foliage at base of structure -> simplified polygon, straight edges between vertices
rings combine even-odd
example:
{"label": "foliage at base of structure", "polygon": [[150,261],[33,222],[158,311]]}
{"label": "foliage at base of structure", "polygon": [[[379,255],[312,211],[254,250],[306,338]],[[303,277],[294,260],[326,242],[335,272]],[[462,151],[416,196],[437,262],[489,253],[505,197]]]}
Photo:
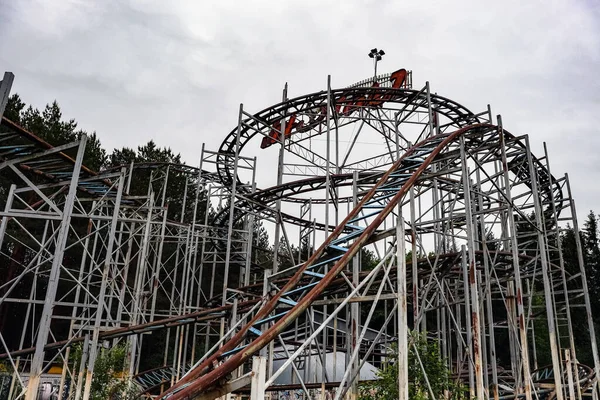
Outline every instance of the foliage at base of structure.
{"label": "foliage at base of structure", "polygon": [[[460,383],[453,380],[451,376],[451,372],[441,355],[437,341],[428,341],[425,333],[421,334],[414,332],[409,335],[408,371],[409,383],[409,399],[423,400],[432,398],[437,399],[445,399],[460,400],[468,398],[468,389]],[[398,361],[398,355],[397,348],[394,348],[390,359],[377,373],[379,380],[360,385],[360,400],[387,400],[399,398]]]}
{"label": "foliage at base of structure", "polygon": [[[94,365],[94,370],[90,394],[90,399],[95,400],[132,400],[137,398],[138,391],[136,385],[129,379],[123,375],[123,371],[127,354],[127,347],[124,343],[108,349],[100,349]],[[81,357],[81,346],[75,348],[74,363],[74,370],[78,370]],[[71,390],[75,390],[73,386]]]}

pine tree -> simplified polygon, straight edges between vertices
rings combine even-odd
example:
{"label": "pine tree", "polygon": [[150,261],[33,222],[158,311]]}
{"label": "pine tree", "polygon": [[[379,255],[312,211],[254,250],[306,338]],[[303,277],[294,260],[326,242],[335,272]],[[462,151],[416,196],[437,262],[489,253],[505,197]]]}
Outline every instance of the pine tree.
{"label": "pine tree", "polygon": [[[20,125],[54,147],[77,140],[85,134],[88,136],[83,164],[90,169],[97,171],[102,169],[108,160],[106,151],[102,146],[96,132],[89,133],[77,128],[79,124],[73,119],[65,120],[59,105],[56,100],[49,104],[41,111],[31,106],[27,107],[18,94],[14,94],[9,99],[4,115],[8,119]],[[74,149],[68,155],[75,156]]]}
{"label": "pine tree", "polygon": [[600,316],[600,245],[598,233],[598,218],[593,211],[590,211],[584,225],[583,234],[584,240],[583,244],[584,248],[585,265],[593,316]]}

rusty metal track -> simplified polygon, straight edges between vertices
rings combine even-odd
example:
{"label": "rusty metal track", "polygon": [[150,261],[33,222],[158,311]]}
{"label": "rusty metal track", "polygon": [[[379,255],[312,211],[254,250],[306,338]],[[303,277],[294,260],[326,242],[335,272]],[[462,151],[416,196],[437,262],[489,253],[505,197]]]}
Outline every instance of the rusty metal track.
{"label": "rusty metal track", "polygon": [[[272,298],[268,300],[248,324],[244,326],[222,347],[165,393],[163,398],[180,399],[189,398],[210,388],[274,339],[292,322],[302,314],[309,306],[330,284],[365,244],[384,220],[440,152],[464,133],[496,129],[492,124],[477,124],[465,127],[450,134],[439,135],[423,141],[407,151],[381,178],[311,257]],[[369,203],[380,193],[382,188],[389,188],[387,192],[394,193],[385,206],[381,208],[370,224],[356,235],[348,234],[346,238],[351,236],[354,241],[349,247],[345,248],[338,245],[345,242],[341,236],[346,226],[350,226]],[[294,304],[292,308],[279,317],[273,325],[264,332],[258,331],[258,335],[249,345],[236,347],[250,334],[257,333],[255,326],[268,316],[276,308],[285,295],[287,304]],[[290,301],[292,294],[307,292],[308,288],[297,287],[303,276],[313,266],[331,264],[330,268],[306,294]]]}

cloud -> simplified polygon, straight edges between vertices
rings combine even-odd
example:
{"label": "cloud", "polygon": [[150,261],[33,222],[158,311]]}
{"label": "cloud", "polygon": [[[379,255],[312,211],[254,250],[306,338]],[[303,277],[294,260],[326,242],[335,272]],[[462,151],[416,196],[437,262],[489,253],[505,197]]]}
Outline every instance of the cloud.
{"label": "cloud", "polygon": [[77,0],[61,1],[25,0],[6,4],[0,10],[0,67],[16,74],[14,89],[28,102],[40,107],[56,98],[67,116],[77,119],[83,129],[96,130],[106,147],[136,146],[151,138],[180,152],[188,163],[196,165],[202,141],[214,150],[236,123],[239,102],[252,113],[279,101],[284,83],[288,81],[290,97],[324,89],[327,74],[332,74],[333,87],[342,87],[370,76],[372,65],[366,54],[372,46],[387,50],[379,71],[391,71],[403,66],[413,70],[415,87],[430,81],[433,90],[479,112],[490,102],[494,113],[501,113],[510,132],[530,134],[536,154],[541,155],[543,141],[547,141],[555,175],[569,171],[581,210],[600,208],[590,184],[600,175],[596,123],[600,97],[597,75],[600,65],[600,8],[592,1],[418,2],[376,1],[220,1],[216,2],[98,1]]}

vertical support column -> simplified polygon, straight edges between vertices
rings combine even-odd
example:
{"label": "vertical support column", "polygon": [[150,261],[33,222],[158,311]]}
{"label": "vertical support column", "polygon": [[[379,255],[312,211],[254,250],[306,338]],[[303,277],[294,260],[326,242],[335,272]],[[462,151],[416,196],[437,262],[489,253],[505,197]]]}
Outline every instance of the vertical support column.
{"label": "vertical support column", "polygon": [[396,240],[397,252],[396,256],[397,272],[398,313],[398,364],[399,400],[409,400],[408,361],[408,340],[407,307],[406,272],[405,230],[401,203],[398,207],[398,214],[396,228]]}
{"label": "vertical support column", "polygon": [[[277,199],[276,204],[276,209],[275,222],[276,220],[274,239],[272,273],[278,273],[280,240],[281,230],[283,222],[281,219],[281,199]],[[286,112],[284,109],[280,125],[280,131],[279,135],[280,143],[278,162],[277,179],[277,185],[280,186],[283,181],[284,155],[285,151]],[[273,370],[274,348],[274,343],[270,342],[268,346],[268,376],[270,377]],[[282,98],[283,102],[287,101],[287,94],[288,86],[286,82],[283,89]]]}
{"label": "vertical support column", "polygon": [[[7,212],[11,209],[16,188],[16,184],[11,184],[5,205],[5,212]],[[0,225],[0,249],[2,248],[5,234],[8,222],[10,218],[8,216],[4,216],[1,220]]]}
{"label": "vertical support column", "polygon": [[[554,232],[556,236],[557,250],[559,258],[559,265],[561,272],[561,277],[564,296],[568,331],[569,336],[570,356],[571,360],[577,360],[576,353],[576,349],[574,339],[575,335],[573,329],[571,313],[571,307],[569,297],[564,259],[562,249],[559,224],[555,200],[554,196],[554,192],[550,190],[551,207],[553,215]],[[546,143],[543,143],[544,149],[544,153],[549,180],[549,186],[554,186],[555,182],[551,172],[550,164],[548,154]]]}
{"label": "vertical support column", "polygon": [[[197,296],[197,306],[199,306],[203,292],[202,287],[204,271],[204,265],[206,257],[206,246],[207,234],[201,234],[202,242],[200,253],[200,261],[198,277],[199,282]],[[204,190],[206,198],[204,222],[202,228],[204,233],[208,231],[208,221],[210,205],[210,194],[211,188],[209,184],[207,187],[202,186],[202,190]],[[204,159],[204,152],[205,144],[203,143],[202,145],[198,176],[197,197],[201,189],[202,175],[202,171]],[[201,334],[201,325],[194,324],[194,339],[192,349],[191,364],[195,363],[196,336]],[[209,324],[208,321],[206,324],[207,338],[209,334]],[[194,228],[196,219],[194,215]],[[209,347],[205,347],[205,351],[207,351]],[[165,365],[166,363],[166,356],[165,358]]]}
{"label": "vertical support column", "polygon": [[[474,398],[476,394],[475,385],[476,387],[475,379],[474,362],[472,347],[472,339],[473,333],[471,315],[471,305],[469,285],[469,269],[467,259],[466,245],[461,245],[461,262],[463,282],[465,317],[466,345],[466,356],[468,365],[469,381],[469,394],[470,398]],[[459,362],[462,363],[464,359],[460,359]]]}
{"label": "vertical support column", "polygon": [[[360,324],[360,309],[359,311],[360,302],[353,302],[350,306],[350,338],[351,344],[348,358],[355,350],[358,345],[358,328]],[[352,269],[352,282],[355,287],[359,285],[360,259],[360,252],[353,258]],[[353,171],[353,204],[355,208],[358,203],[358,171]],[[350,400],[357,400],[359,395],[358,388],[358,379],[354,379],[350,384]],[[355,357],[352,361],[350,368],[352,369],[352,376],[359,376],[359,357]]]}
{"label": "vertical support column", "polygon": [[[163,263],[162,260],[162,255],[165,239],[164,241],[165,236],[168,210],[168,203],[165,207],[165,195],[166,191],[163,191],[163,195],[160,208],[162,209],[163,219],[161,226],[160,234],[157,253],[155,254],[154,267],[152,282],[152,296],[150,314],[150,322],[154,321],[154,316],[157,298],[158,284]],[[187,179],[186,178],[183,202],[185,208],[188,184]],[[168,165],[164,185],[165,190],[168,182],[169,167]],[[184,213],[182,209],[181,217],[183,218]]]}
{"label": "vertical support column", "polygon": [[433,112],[431,104],[430,87],[429,81],[427,81],[426,84],[426,94],[427,98],[428,114],[428,119],[429,133],[428,137],[430,137],[434,135],[433,119]]}
{"label": "vertical support column", "polygon": [[472,212],[473,204],[471,200],[471,186],[469,170],[467,164],[464,135],[460,137],[460,148],[462,163],[463,186],[467,235],[469,266],[469,282],[471,306],[471,316],[473,360],[475,365],[476,394],[478,399],[485,399],[482,367],[480,317],[480,307],[478,285],[478,275],[476,271],[475,250],[475,243],[474,239],[476,234],[473,224],[473,217]]}
{"label": "vertical support column", "polygon": [[90,395],[95,362],[97,356],[100,327],[104,310],[104,306],[107,284],[108,286],[110,268],[113,261],[113,250],[120,208],[122,194],[125,176],[125,168],[122,168],[118,186],[110,228],[102,277],[95,318],[90,348],[89,359],[84,392],[84,400],[88,400]]}
{"label": "vertical support column", "polygon": [[46,292],[43,310],[40,320],[35,352],[31,363],[30,374],[25,400],[36,400],[45,355],[44,346],[46,345],[50,329],[54,304],[59,282],[60,274],[65,248],[67,242],[71,217],[76,194],[80,171],[87,141],[87,137],[83,134],[79,144],[68,193],[65,202],[62,213],[62,217],[56,241],[56,245],[51,268],[48,279],[48,286]]}
{"label": "vertical support column", "polygon": [[[517,360],[519,352],[519,336],[514,325],[518,318],[516,309],[515,290],[515,286],[514,281],[510,280],[506,283],[506,298],[507,320],[507,325],[509,345],[510,360],[511,366],[511,370],[516,382],[520,373],[519,364]],[[516,391],[520,392],[520,388]]]}
{"label": "vertical support column", "polygon": [[251,387],[250,400],[263,400],[266,398],[265,393],[266,385],[265,387],[266,379],[266,358],[261,356],[253,356],[252,369],[253,374],[251,381]]}
{"label": "vertical support column", "polygon": [[[154,194],[150,184],[149,187],[147,201],[147,214],[141,248],[138,255],[138,260],[134,284],[134,290],[133,309],[131,318],[133,326],[138,324],[142,313],[142,302],[144,287],[144,278],[146,273],[149,242],[154,204]],[[127,363],[130,375],[134,375],[136,370],[136,365],[138,361],[137,353],[141,339],[137,335],[133,335],[128,338],[129,344]]]}
{"label": "vertical support column", "polygon": [[[180,296],[179,314],[185,314],[185,307],[188,296],[188,291],[190,280],[190,265],[188,262],[188,255],[191,254],[190,248],[191,236],[192,233],[189,228],[184,230],[186,231],[185,246],[184,244],[183,265],[182,278],[180,290]],[[176,378],[179,379],[179,375],[183,365],[185,364],[184,357],[186,346],[185,330],[183,326],[178,326],[176,332],[176,347],[174,350],[174,365],[176,365]]]}
{"label": "vertical support column", "polygon": [[[566,184],[572,216],[574,233],[577,250],[577,255],[581,276],[584,299],[589,332],[591,344],[592,354],[594,362],[594,369],[596,377],[600,377],[600,360],[596,338],[595,327],[591,308],[591,304],[589,296],[589,291],[586,274],[586,269],[584,260],[577,215],[574,201],[572,195],[568,174],[565,175]],[[594,388],[594,398],[598,398],[597,395],[598,385],[596,384]]]}
{"label": "vertical support column", "polygon": [[[279,269],[279,243],[281,234],[281,230],[283,222],[281,219],[281,199],[277,199],[275,206],[275,237],[273,245],[273,260],[272,273],[275,274]],[[279,156],[277,164],[277,185],[280,186],[283,182],[283,171],[285,148],[285,120],[287,116],[285,109],[281,118],[279,137],[281,146],[279,148]],[[268,347],[269,351],[268,356],[268,376],[270,377],[273,370],[273,361],[275,350],[275,345],[272,341]],[[287,91],[288,87],[287,82],[283,88],[283,92],[281,98],[282,101],[287,101]],[[269,285],[267,281],[265,276],[265,282]]]}
{"label": "vertical support column", "polygon": [[[122,260],[123,269],[120,274],[121,287],[120,290],[116,318],[117,327],[120,327],[122,323],[121,319],[124,308],[124,301],[127,290],[127,285],[134,243],[134,233],[136,224],[132,222],[131,223],[121,222],[121,231],[125,231],[126,227],[129,227],[129,237],[127,238],[127,242],[125,254],[123,261]],[[125,191],[129,194],[129,188]]]}
{"label": "vertical support column", "polygon": [[[275,219],[276,223],[275,228],[275,233],[273,251],[273,264],[272,268],[274,274],[278,272],[281,223],[282,224],[281,218],[281,200],[279,197],[276,201],[276,212]],[[277,181],[277,185],[281,186],[283,179],[284,156],[285,150],[285,142],[286,120],[287,115],[284,109],[280,125],[280,132],[279,134],[280,144],[278,160]],[[283,102],[287,101],[287,93],[288,87],[286,82],[283,90],[282,99]]]}
{"label": "vertical support column", "polygon": [[[498,378],[496,352],[493,308],[491,292],[492,288],[491,284],[492,278],[490,272],[489,252],[486,233],[485,218],[481,217],[479,219],[480,238],[483,252],[483,260],[485,287],[485,306],[487,319],[486,324],[488,326],[489,336],[488,346],[483,346],[489,348],[489,363],[492,369],[492,375],[493,395],[494,399],[498,399]],[[479,193],[478,198],[479,207],[476,211],[480,212],[483,208],[483,199],[480,173],[480,169],[477,169],[477,189]],[[485,377],[489,376],[486,372]],[[486,361],[484,365],[488,364]],[[483,338],[485,339],[485,333]]]}
{"label": "vertical support column", "polygon": [[473,351],[475,366],[476,392],[478,399],[485,399],[484,383],[482,367],[481,337],[480,316],[479,285],[479,275],[476,270],[474,259],[474,257],[471,258],[469,269],[469,279],[471,304],[473,339]]}
{"label": "vertical support column", "polygon": [[[201,165],[200,165],[197,179],[194,199],[192,203],[192,217],[191,224],[188,224],[189,240],[186,250],[187,257],[185,259],[189,273],[186,285],[186,301],[184,305],[184,313],[190,312],[199,306],[200,298],[200,287],[196,283],[196,278],[198,271],[197,257],[198,255],[198,237],[196,234],[196,219],[199,195],[201,190]],[[195,326],[186,325],[185,330],[185,338],[183,346],[183,357],[182,366],[177,372],[178,375],[185,370],[188,363],[187,359],[188,355],[188,343],[191,327],[192,333],[192,343],[190,357],[192,361],[195,354],[196,332]],[[186,210],[188,187],[188,179],[186,176],[186,181],[182,209],[182,220]],[[196,289],[197,295],[193,296]]]}
{"label": "vertical support column", "polygon": [[327,89],[326,122],[326,167],[325,174],[326,172],[325,181],[326,182],[325,189],[325,240],[329,235],[329,214],[330,192],[330,138],[331,102],[331,92],[330,87],[331,77],[332,76],[328,75],[327,82]]}
{"label": "vertical support column", "polygon": [[565,354],[564,354],[567,373],[567,380],[569,396],[569,399],[575,399],[574,381],[573,376],[573,367],[571,362],[570,351],[569,349],[565,349]]}
{"label": "vertical support column", "polygon": [[546,248],[546,239],[543,233],[545,230],[542,220],[542,215],[543,211],[540,202],[539,193],[537,187],[537,172],[533,164],[533,158],[531,154],[528,137],[525,137],[525,145],[531,181],[531,188],[535,211],[537,230],[538,245],[541,265],[545,299],[549,339],[551,350],[552,361],[554,372],[554,378],[556,397],[557,400],[563,400],[562,378],[562,371],[557,343],[555,321],[554,307],[552,299],[552,285],[550,281],[549,270]]}
{"label": "vertical support column", "polygon": [[1,120],[7,104],[9,98],[10,92],[14,79],[14,74],[10,72],[5,72],[2,81],[0,81],[0,120]]}
{"label": "vertical support column", "polygon": [[441,311],[440,316],[441,330],[441,342],[442,358],[447,361],[449,369],[450,370],[452,364],[451,361],[451,351],[449,351],[449,345],[450,343],[448,335],[446,317],[448,305],[444,303],[446,298],[445,289],[446,284],[444,280],[442,280],[440,290],[438,294],[438,306]]}
{"label": "vertical support column", "polygon": [[[335,125],[335,173],[340,174],[342,170],[340,165],[339,148],[339,128],[337,122],[338,121],[334,121]],[[339,196],[339,188],[337,185],[334,190],[335,200],[334,198],[335,206],[334,205],[335,213],[335,217],[334,222],[336,227],[339,223],[339,211],[340,207]],[[330,109],[328,112],[331,118],[331,109],[333,107],[331,95],[331,89],[330,80],[328,80],[328,105],[327,105]],[[365,112],[365,110],[358,110],[361,114]]]}
{"label": "vertical support column", "polygon": [[[190,298],[192,309],[196,309],[200,304],[200,300],[201,286],[194,283],[198,272],[198,282],[201,282],[202,264],[202,260],[199,267],[197,263],[198,247],[199,241],[196,232],[196,219],[199,195],[201,191],[202,174],[202,158],[198,170],[198,174],[193,205],[192,218],[190,229],[191,240],[190,244],[192,247],[190,253],[190,262],[193,269],[192,275],[190,280],[191,290]],[[190,359],[190,363],[194,364],[197,330],[197,324],[193,324],[191,328],[192,332],[192,341]],[[185,203],[187,196],[188,181],[186,177],[184,200],[181,211],[181,220],[183,221],[185,210]],[[189,333],[190,327],[189,324],[186,328],[186,339]],[[197,293],[194,303],[194,289],[196,289]],[[187,365],[184,357],[184,365]]]}
{"label": "vertical support column", "polygon": [[[238,125],[236,135],[233,174],[233,180],[231,188],[231,194],[229,208],[227,240],[225,262],[223,279],[222,302],[222,306],[226,305],[227,297],[228,279],[231,255],[232,238],[234,219],[236,194],[237,188],[237,173],[238,167],[240,146],[239,145],[241,132],[243,111],[243,104],[240,104],[239,110]],[[220,337],[223,337],[225,330],[225,318],[221,318],[220,329]]]}
{"label": "vertical support column", "polygon": [[[433,240],[434,252],[439,253],[444,253],[449,250],[445,248],[445,238],[446,238],[443,226],[443,222],[440,222],[444,215],[442,206],[439,197],[438,179],[435,175],[437,171],[437,163],[434,161],[431,166],[434,177],[432,178],[433,182],[432,198],[433,204],[434,231]],[[452,251],[456,251],[454,248]]]}
{"label": "vertical support column", "polygon": [[[331,120],[331,75],[328,75],[327,80],[327,93],[326,116],[326,176],[325,219],[325,223],[326,227],[325,232],[325,239],[327,239],[329,235],[330,217],[329,213],[331,197],[331,176],[330,162],[331,156],[331,130],[330,126]],[[322,346],[320,346],[322,350],[321,361],[322,359],[321,378],[321,399],[325,400],[326,394],[325,383],[327,379],[326,373],[327,367],[326,363],[327,357],[327,329],[324,329],[322,335]],[[324,304],[322,317],[324,321],[327,317],[327,306]],[[325,274],[327,271],[329,266],[325,265]]]}
{"label": "vertical support column", "polygon": [[488,359],[488,354],[487,350],[488,348],[486,329],[487,327],[486,314],[484,310],[485,304],[485,288],[483,287],[482,272],[475,270],[476,274],[477,290],[480,291],[483,289],[483,296],[479,296],[480,301],[478,306],[480,315],[479,326],[480,324],[481,346],[482,368],[483,380],[483,386],[488,399],[490,396],[489,391],[490,383],[489,381],[488,366],[490,366],[490,362]]}
{"label": "vertical support column", "polygon": [[[268,269],[265,269],[263,279],[263,286],[262,295],[265,299],[269,292],[269,285],[270,287],[269,279],[272,274],[272,270]],[[271,358],[272,354],[266,346],[259,351],[259,355],[264,358],[268,356]],[[265,332],[268,328],[267,322],[261,325],[260,331]],[[271,377],[272,369],[272,362],[269,366],[270,371],[269,369],[268,373]]]}
{"label": "vertical support column", "polygon": [[501,152],[504,181],[504,193],[507,204],[507,217],[508,227],[510,231],[510,245],[512,254],[514,275],[516,294],[516,302],[518,325],[520,336],[520,351],[522,360],[523,382],[526,400],[532,400],[531,389],[530,365],[529,364],[527,331],[523,303],[523,291],[520,271],[518,245],[516,227],[514,217],[514,210],[509,175],[505,140],[501,116],[499,114],[497,118]]}
{"label": "vertical support column", "polygon": [[[456,311],[455,310],[456,320],[455,335],[454,335],[456,343],[456,370],[455,372],[459,375],[461,375],[463,371],[464,357],[464,343],[467,343],[463,340],[462,329],[462,311],[461,304],[457,301],[455,305]],[[460,294],[460,279],[457,273],[457,277],[454,281],[454,293],[457,298]],[[449,314],[449,319],[451,319],[452,313],[451,311]]]}
{"label": "vertical support column", "polygon": [[70,222],[83,158],[87,138],[84,134],[79,143],[77,155],[74,166],[69,189],[62,213],[62,218],[57,237],[55,250],[49,275],[43,310],[40,320],[35,352],[31,363],[30,374],[25,400],[34,400],[36,399],[42,371],[45,353],[44,349],[49,335],[54,304],[59,282],[60,274],[66,243],[68,238]]}
{"label": "vertical support column", "polygon": [[[398,385],[399,400],[409,400],[408,357],[408,333],[406,267],[405,232],[405,226],[402,214],[402,204],[400,203],[397,208],[396,235],[396,240],[397,292],[397,325],[394,326],[398,336]],[[398,119],[399,115],[397,112],[394,117],[396,152],[396,159],[400,159],[400,153]],[[411,207],[411,214],[414,210],[414,198]],[[411,226],[414,244],[414,226]],[[416,322],[416,313],[414,319]],[[414,225],[414,218],[412,222]]]}
{"label": "vertical support column", "polygon": [[88,354],[89,348],[89,334],[86,334],[85,337],[82,352],[82,357],[80,363],[79,370],[77,378],[77,382],[75,396],[75,400],[80,400],[82,393],[82,388],[84,379],[84,375],[85,365],[87,361]]}
{"label": "vertical support column", "polygon": [[[181,286],[183,295],[181,298],[180,313],[184,314],[188,313],[193,302],[194,282],[194,278],[196,270],[194,261],[196,253],[194,249],[195,241],[194,227],[195,215],[195,207],[193,213],[194,214],[192,224],[188,224],[183,230],[187,232],[187,239],[185,243],[185,248],[183,260],[183,272],[182,276],[185,284]],[[179,327],[180,331],[178,365],[176,375],[178,379],[180,374],[185,368],[187,364],[187,354],[189,335],[189,331],[190,325],[183,327]],[[189,182],[188,178],[186,177],[181,215],[182,219],[185,212]],[[162,246],[160,246],[158,255],[160,261],[162,253]],[[164,241],[164,235],[161,230],[161,241]],[[168,208],[165,208],[165,219]],[[171,302],[175,302],[172,297]]]}
{"label": "vertical support column", "polygon": [[[244,271],[244,281],[243,285],[246,286],[250,285],[251,271],[252,243],[254,239],[254,235],[255,215],[252,213],[250,213],[247,218],[246,224],[247,228],[247,238],[245,244],[245,253],[246,255]],[[253,194],[256,190],[256,182],[253,176],[252,189]]]}
{"label": "vertical support column", "polygon": [[[213,188],[213,195],[217,197],[217,209],[220,211],[222,208],[222,202],[223,198],[222,194],[223,190],[224,190],[222,186]],[[217,260],[217,248],[213,243],[212,248],[211,277],[215,276],[216,272]],[[211,333],[211,322],[207,320],[207,333],[205,339],[205,347],[208,351],[209,345]],[[209,293],[208,298],[212,298],[214,294],[214,279],[210,279],[209,289]],[[209,209],[210,201],[207,201],[207,212]],[[208,197],[210,199],[211,194],[209,190]],[[240,117],[241,119],[241,112]]]}
{"label": "vertical support column", "polygon": [[[229,326],[228,328],[231,329],[235,327],[238,321],[238,302],[239,302],[238,298],[234,298],[233,301]],[[244,367],[242,365],[232,372],[232,377],[233,379],[238,378],[242,375]],[[228,393],[226,396],[227,399],[231,398],[231,393]]]}
{"label": "vertical support column", "polygon": [[[30,291],[29,298],[30,303],[28,304],[23,322],[21,336],[19,344],[19,350],[23,348],[25,339],[27,332],[27,327],[32,310],[35,310],[35,305],[32,301],[35,295],[38,282],[39,268],[43,263],[41,262],[42,256],[41,252],[37,254],[35,262],[37,266],[35,269],[34,276]],[[21,357],[16,357],[13,374],[8,396],[9,399],[13,399],[13,395],[16,383],[20,383],[20,379],[18,373],[21,360]],[[5,211],[9,211],[12,205],[14,190],[17,185],[11,185],[11,189],[9,191],[9,196],[7,199]],[[46,243],[46,241],[50,220],[47,220],[44,225],[44,229],[40,243]],[[68,362],[69,352],[70,348],[67,348],[66,354],[63,362],[65,366]],[[66,370],[64,370],[61,376],[61,385],[60,389],[63,389],[64,383],[62,375],[66,375]],[[3,233],[0,233],[0,249],[2,246],[1,244]],[[81,272],[79,278],[81,281]],[[75,306],[73,310],[78,309]],[[79,289],[80,285],[76,287]],[[62,397],[58,396],[60,400]]]}
{"label": "vertical support column", "polygon": [[419,328],[417,321],[421,320],[423,329],[421,331],[425,331],[424,325],[425,319],[425,315],[419,315],[419,304],[418,285],[419,281],[418,270],[417,244],[416,229],[416,215],[415,206],[414,185],[409,190],[410,211],[411,225],[411,259],[412,281],[412,291],[413,313],[414,329],[419,332]]}
{"label": "vertical support column", "polygon": [[[535,343],[536,343],[535,336],[535,325],[533,322],[531,325],[531,334],[532,352],[532,359],[533,361],[532,368],[534,371],[538,369],[537,355]],[[527,291],[527,295],[530,299],[532,296],[532,292],[530,280],[526,280]]]}

